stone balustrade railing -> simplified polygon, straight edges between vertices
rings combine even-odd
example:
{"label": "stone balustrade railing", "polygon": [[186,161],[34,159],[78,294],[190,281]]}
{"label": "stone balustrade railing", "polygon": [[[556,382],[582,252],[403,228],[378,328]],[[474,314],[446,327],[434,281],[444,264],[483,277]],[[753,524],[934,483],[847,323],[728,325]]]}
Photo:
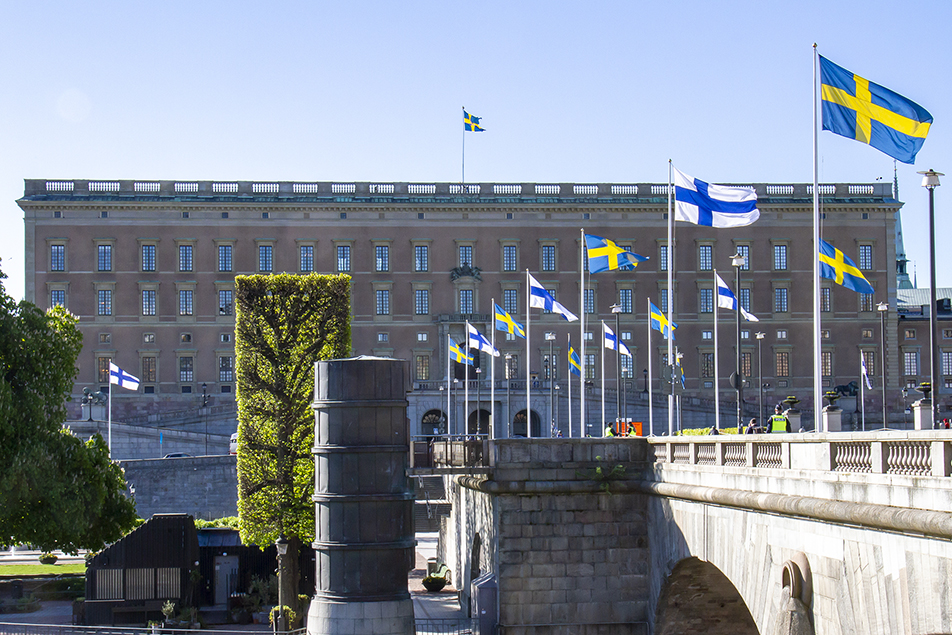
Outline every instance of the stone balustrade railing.
{"label": "stone balustrade railing", "polygon": [[952,434],[942,431],[889,432],[874,433],[791,434],[777,435],[743,435],[652,437],[649,442],[655,464],[673,464],[802,470],[815,470],[827,472],[946,477],[952,476]]}

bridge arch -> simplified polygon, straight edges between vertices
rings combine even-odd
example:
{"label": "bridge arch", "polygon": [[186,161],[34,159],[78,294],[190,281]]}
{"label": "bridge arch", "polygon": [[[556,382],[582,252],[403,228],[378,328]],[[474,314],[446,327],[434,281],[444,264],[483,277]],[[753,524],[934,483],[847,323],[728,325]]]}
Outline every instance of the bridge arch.
{"label": "bridge arch", "polygon": [[678,562],[663,585],[655,613],[655,634],[660,635],[677,635],[688,632],[701,632],[711,635],[760,635],[749,609],[738,591],[725,574],[712,564],[692,556]]}

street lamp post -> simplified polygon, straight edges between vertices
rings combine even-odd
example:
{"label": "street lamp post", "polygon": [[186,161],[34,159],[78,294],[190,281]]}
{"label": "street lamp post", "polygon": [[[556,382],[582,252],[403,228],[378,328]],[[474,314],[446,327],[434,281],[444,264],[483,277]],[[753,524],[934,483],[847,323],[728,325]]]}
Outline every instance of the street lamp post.
{"label": "street lamp post", "polygon": [[286,615],[284,609],[285,605],[284,588],[284,558],[287,553],[289,543],[282,533],[275,541],[275,545],[277,553],[278,569],[278,602],[279,606],[278,619],[275,625],[275,631],[287,631]]}
{"label": "street lamp post", "polygon": [[936,269],[935,236],[934,189],[940,185],[939,177],[945,175],[931,169],[919,172],[923,177],[921,185],[929,190],[929,227],[930,249],[930,377],[932,392],[932,414],[930,422],[933,426],[936,420],[936,411],[938,400],[936,345],[937,340],[936,293]]}
{"label": "street lamp post", "polygon": [[511,376],[511,369],[512,353],[505,353],[506,368],[507,398],[506,436],[507,439],[511,437],[511,388],[512,379]]}
{"label": "street lamp post", "polygon": [[202,387],[202,408],[203,410],[202,414],[204,425],[205,435],[204,433],[205,443],[205,451],[204,453],[207,457],[208,453],[208,440],[207,417],[207,413],[204,411],[207,406],[207,384],[203,382]]}
{"label": "street lamp post", "polygon": [[[556,408],[555,421],[558,422],[559,420],[560,403],[560,399],[556,397]],[[556,395],[560,395],[559,390],[560,392],[560,385],[556,384],[555,387]],[[571,436],[571,431],[569,433]]]}
{"label": "street lamp post", "polygon": [[549,353],[547,361],[547,373],[549,382],[550,394],[549,405],[550,433],[550,437],[552,436],[554,427],[554,372],[555,366],[553,362],[553,345],[556,335],[554,332],[545,332],[545,338],[549,343]]}
{"label": "street lamp post", "polygon": [[[452,403],[451,408],[454,412],[456,410],[457,406],[456,402],[458,397],[458,389],[459,379],[454,377],[453,382],[451,389]],[[465,434],[466,427],[466,423],[464,418],[463,425],[463,433]],[[455,389],[456,394],[452,396],[453,389]],[[457,427],[459,430],[459,423]],[[452,434],[452,431],[449,432]]]}
{"label": "street lamp post", "polygon": [[621,365],[620,324],[620,315],[622,311],[622,307],[618,304],[613,304],[610,308],[615,317],[616,359],[616,419],[621,419],[622,415],[621,410],[621,396],[622,388]]}
{"label": "street lamp post", "polygon": [[[887,397],[886,384],[887,377],[886,372],[887,367],[886,360],[887,351],[886,350],[886,314],[888,310],[888,303],[882,302],[877,304],[877,309],[880,315],[881,321],[881,353],[882,375],[882,398],[883,420],[883,428],[888,427],[887,414],[887,405],[886,401]],[[933,302],[933,304],[932,314],[935,310]]]}
{"label": "street lamp post", "polygon": [[746,264],[746,258],[738,252],[731,256],[732,265],[735,269],[735,294],[738,304],[738,309],[736,312],[736,343],[735,386],[737,394],[737,432],[742,434],[743,428],[743,387],[744,379],[742,375],[741,326],[741,307],[740,303],[741,269]]}
{"label": "street lamp post", "polygon": [[[440,427],[437,431],[438,434],[445,434],[449,432],[443,428],[444,427],[446,420],[445,414],[440,421]],[[443,399],[444,387],[442,384],[439,386],[440,396],[440,403],[442,409]]]}
{"label": "street lamp post", "polygon": [[758,412],[760,426],[764,426],[764,397],[763,384],[762,361],[762,341],[766,334],[762,332],[758,332],[755,334],[758,344],[758,372],[759,394],[759,408]]}
{"label": "street lamp post", "polygon": [[475,370],[476,374],[477,390],[476,420],[476,434],[481,434],[481,412],[480,408],[481,396],[481,381],[480,381],[482,369],[478,366]]}

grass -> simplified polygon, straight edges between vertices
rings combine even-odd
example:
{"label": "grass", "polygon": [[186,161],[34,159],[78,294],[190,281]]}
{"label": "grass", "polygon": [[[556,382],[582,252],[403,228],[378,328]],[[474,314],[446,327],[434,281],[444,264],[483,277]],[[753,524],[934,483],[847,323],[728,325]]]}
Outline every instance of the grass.
{"label": "grass", "polygon": [[86,567],[84,562],[48,565],[38,564],[34,565],[30,564],[22,564],[0,565],[0,579],[25,576],[42,575],[81,575],[85,573]]}

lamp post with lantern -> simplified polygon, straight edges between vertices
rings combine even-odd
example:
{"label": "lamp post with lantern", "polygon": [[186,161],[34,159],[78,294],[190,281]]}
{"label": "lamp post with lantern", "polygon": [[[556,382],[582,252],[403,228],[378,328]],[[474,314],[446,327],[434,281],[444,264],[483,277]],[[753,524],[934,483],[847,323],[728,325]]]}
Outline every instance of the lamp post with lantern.
{"label": "lamp post with lantern", "polygon": [[742,373],[741,328],[740,292],[741,280],[741,270],[746,263],[746,258],[738,252],[731,256],[731,263],[735,270],[735,297],[737,298],[738,306],[736,313],[736,356],[735,373],[733,378],[735,385],[737,396],[737,429],[738,433],[743,433],[743,389],[744,379]]}
{"label": "lamp post with lantern", "polygon": [[930,377],[932,392],[932,416],[929,422],[933,427],[936,421],[938,386],[936,382],[938,377],[936,352],[937,334],[936,297],[936,268],[935,235],[934,191],[940,184],[939,177],[945,175],[932,170],[917,172],[923,176],[921,185],[929,191],[929,233],[930,255]]}

